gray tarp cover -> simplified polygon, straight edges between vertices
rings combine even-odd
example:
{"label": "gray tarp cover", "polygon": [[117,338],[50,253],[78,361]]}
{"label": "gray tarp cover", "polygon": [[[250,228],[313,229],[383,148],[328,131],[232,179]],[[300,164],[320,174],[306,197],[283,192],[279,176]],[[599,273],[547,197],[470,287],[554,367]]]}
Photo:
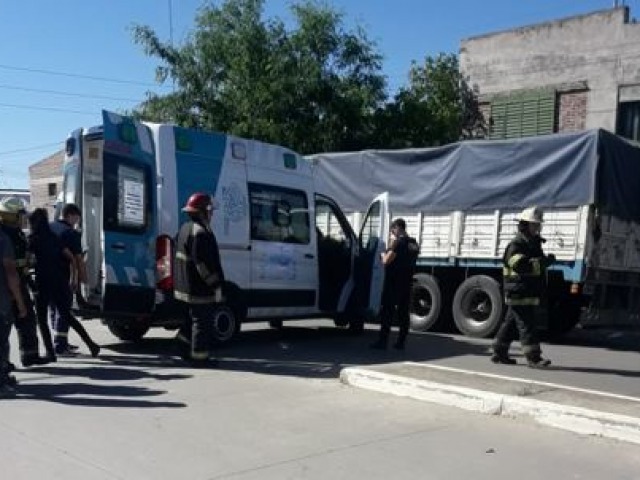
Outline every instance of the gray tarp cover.
{"label": "gray tarp cover", "polygon": [[436,148],[317,154],[307,157],[314,163],[320,191],[332,197],[345,211],[364,210],[378,193],[389,191],[392,210],[397,212],[424,211],[519,209],[534,205],[545,207],[571,207],[594,203],[602,210],[626,219],[640,219],[640,148],[604,130],[589,130],[577,133],[558,134],[509,140],[485,140],[467,141]]}

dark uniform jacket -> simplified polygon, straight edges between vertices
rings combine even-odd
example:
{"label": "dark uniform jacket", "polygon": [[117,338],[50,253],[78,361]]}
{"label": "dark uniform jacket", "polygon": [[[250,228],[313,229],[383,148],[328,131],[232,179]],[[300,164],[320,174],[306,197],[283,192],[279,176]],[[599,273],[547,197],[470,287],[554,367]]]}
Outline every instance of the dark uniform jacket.
{"label": "dark uniform jacket", "polygon": [[515,305],[539,305],[545,290],[545,273],[549,263],[542,250],[542,241],[540,237],[529,237],[519,232],[506,248],[503,258],[504,265],[503,270],[504,289],[506,304]]}
{"label": "dark uniform jacket", "polygon": [[16,262],[17,271],[21,278],[24,279],[28,273],[29,264],[28,257],[29,257],[28,250],[28,245],[27,238],[22,230],[18,227],[11,227],[4,225],[0,225],[0,227],[10,240],[13,246]]}
{"label": "dark uniform jacket", "polygon": [[178,235],[176,249],[174,294],[176,299],[187,303],[200,304],[213,303],[222,301],[222,285],[224,281],[224,275],[221,264],[218,246],[215,236],[208,225],[200,221],[190,221],[183,224]]}

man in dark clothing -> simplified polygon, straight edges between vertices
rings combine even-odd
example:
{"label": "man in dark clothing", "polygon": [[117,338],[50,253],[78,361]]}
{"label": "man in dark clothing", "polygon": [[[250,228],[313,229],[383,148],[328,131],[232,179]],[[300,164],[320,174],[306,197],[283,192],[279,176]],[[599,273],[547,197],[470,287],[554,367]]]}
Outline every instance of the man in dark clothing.
{"label": "man in dark clothing", "polygon": [[78,333],[89,349],[92,356],[97,358],[100,348],[90,337],[82,325],[71,313],[74,292],[80,281],[86,284],[86,271],[82,254],[81,235],[75,228],[81,217],[80,208],[73,204],[66,204],[62,210],[62,218],[50,224],[50,230],[59,240],[59,250],[63,258],[58,278],[63,281],[50,284],[50,289],[45,291],[49,300],[53,303],[52,314],[52,321],[54,329],[54,342],[56,356],[72,356],[76,354],[68,342],[68,334],[70,326]]}
{"label": "man in dark clothing", "polygon": [[9,359],[10,349],[9,338],[13,318],[12,303],[16,304],[18,322],[22,321],[27,315],[27,309],[21,293],[12,242],[0,228],[0,397],[12,396],[15,392],[16,379],[10,374],[10,364]]}
{"label": "man in dark clothing", "polygon": [[182,225],[177,239],[175,263],[175,282],[174,293],[177,300],[185,303],[188,309],[186,322],[177,335],[179,340],[190,347],[190,351],[183,356],[194,366],[198,367],[215,365],[217,360],[209,358],[212,352],[214,333],[213,318],[217,304],[224,302],[222,288],[225,281],[216,238],[210,227],[213,211],[216,207],[214,198],[202,193],[193,193],[182,210],[189,214],[190,220]]}
{"label": "man in dark clothing", "polygon": [[[26,367],[34,365],[42,365],[48,363],[48,358],[40,357],[39,352],[36,317],[33,304],[29,290],[29,271],[30,265],[27,244],[27,239],[22,229],[24,216],[26,212],[23,202],[19,198],[13,197],[8,197],[0,201],[0,227],[10,240],[12,244],[22,297],[28,314],[15,324],[17,332],[21,363]],[[14,301],[13,308],[14,319],[18,316],[17,306]]]}
{"label": "man in dark clothing", "polygon": [[543,212],[538,207],[531,207],[524,210],[519,216],[518,233],[506,248],[503,258],[503,274],[505,301],[508,308],[505,319],[494,340],[491,362],[511,365],[517,362],[507,354],[511,343],[520,335],[520,340],[529,368],[546,368],[552,362],[543,358],[536,330],[535,313],[545,293],[545,275],[547,267],[555,261],[555,257],[551,255],[545,256],[542,249],[543,240],[540,235],[543,218]]}
{"label": "man in dark clothing", "polygon": [[381,326],[379,338],[371,347],[378,349],[386,349],[394,314],[396,310],[399,324],[399,334],[394,347],[399,350],[404,350],[410,323],[410,301],[413,273],[419,248],[415,240],[406,234],[406,223],[403,218],[398,218],[391,224],[391,231],[392,239],[388,249],[382,255],[382,261],[385,268],[385,276],[382,300],[382,307],[380,316]]}

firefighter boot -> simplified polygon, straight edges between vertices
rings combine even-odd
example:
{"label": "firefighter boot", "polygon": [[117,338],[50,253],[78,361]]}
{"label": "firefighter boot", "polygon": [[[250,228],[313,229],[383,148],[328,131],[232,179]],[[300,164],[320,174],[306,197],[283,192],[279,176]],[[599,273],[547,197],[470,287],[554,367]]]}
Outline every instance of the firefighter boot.
{"label": "firefighter boot", "polygon": [[514,365],[518,362],[514,359],[508,356],[508,348],[504,348],[493,345],[493,353],[490,358],[491,362],[497,364]]}

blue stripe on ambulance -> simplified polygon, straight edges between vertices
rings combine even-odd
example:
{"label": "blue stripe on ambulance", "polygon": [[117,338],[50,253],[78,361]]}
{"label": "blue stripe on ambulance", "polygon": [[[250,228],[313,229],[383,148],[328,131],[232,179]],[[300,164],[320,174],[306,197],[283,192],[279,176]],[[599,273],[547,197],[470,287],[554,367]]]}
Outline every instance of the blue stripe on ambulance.
{"label": "blue stripe on ambulance", "polygon": [[[178,205],[181,208],[193,192],[200,192],[215,195],[219,181],[227,142],[227,136],[222,134],[190,130],[174,126]],[[185,220],[185,216],[181,213],[181,222]]]}

